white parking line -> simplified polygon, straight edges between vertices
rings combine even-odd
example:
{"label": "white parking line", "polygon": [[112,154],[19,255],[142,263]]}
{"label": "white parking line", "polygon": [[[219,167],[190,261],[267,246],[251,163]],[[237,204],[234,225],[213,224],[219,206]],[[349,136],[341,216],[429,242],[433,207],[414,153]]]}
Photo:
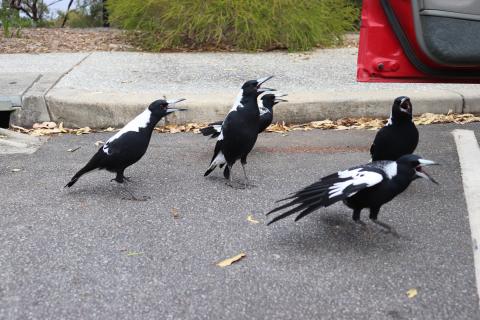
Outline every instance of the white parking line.
{"label": "white parking line", "polygon": [[462,176],[464,191],[469,217],[473,246],[475,269],[477,287],[477,291],[480,298],[480,252],[479,248],[480,244],[480,148],[476,139],[473,131],[469,130],[463,130],[457,129],[452,132],[454,137],[461,167]]}

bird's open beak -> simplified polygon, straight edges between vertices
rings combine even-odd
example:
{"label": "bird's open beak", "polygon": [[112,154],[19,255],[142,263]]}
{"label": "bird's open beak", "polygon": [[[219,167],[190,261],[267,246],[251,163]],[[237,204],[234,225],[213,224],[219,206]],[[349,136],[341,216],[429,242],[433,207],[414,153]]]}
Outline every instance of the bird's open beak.
{"label": "bird's open beak", "polygon": [[400,106],[400,110],[403,112],[410,114],[412,114],[412,105],[409,99],[407,98],[404,99],[406,100],[402,100]]}
{"label": "bird's open beak", "polygon": [[[257,79],[257,89],[260,89],[261,85],[272,78],[274,77],[272,76],[268,76],[268,77]],[[269,89],[267,90],[272,91],[273,91],[275,90]],[[264,89],[263,89],[264,91],[266,90]]]}
{"label": "bird's open beak", "polygon": [[170,107],[170,105],[174,105],[179,102],[186,100],[187,99],[182,98],[180,99],[167,100],[167,102],[169,106],[167,108],[167,114],[172,113],[178,111],[185,111],[189,109],[179,108]]}
{"label": "bird's open beak", "polygon": [[285,99],[281,99],[281,97],[284,97],[288,95],[289,94],[283,94],[277,93],[279,94],[273,94],[275,95],[275,99],[274,102],[276,103],[283,102],[287,102],[289,101]]}
{"label": "bird's open beak", "polygon": [[420,159],[418,160],[420,164],[415,168],[416,170],[416,176],[427,179],[436,184],[439,184],[436,180],[431,177],[423,168],[425,166],[435,165],[439,165],[440,164],[436,163],[433,161],[425,159]]}

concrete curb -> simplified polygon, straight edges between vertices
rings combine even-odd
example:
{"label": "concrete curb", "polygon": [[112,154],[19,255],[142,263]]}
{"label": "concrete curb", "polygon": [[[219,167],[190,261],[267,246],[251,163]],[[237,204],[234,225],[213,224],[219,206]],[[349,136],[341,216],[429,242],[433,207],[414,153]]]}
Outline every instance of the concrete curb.
{"label": "concrete curb", "polygon": [[[275,121],[284,121],[288,123],[302,123],[326,119],[335,119],[347,117],[389,117],[391,104],[395,96],[404,95],[410,96],[414,105],[414,114],[421,114],[426,112],[437,113],[446,113],[452,111],[457,113],[468,112],[480,112],[480,93],[469,91],[461,94],[448,90],[415,91],[409,90],[371,90],[358,92],[334,91],[298,92],[289,94],[287,103],[282,103],[275,107]],[[161,97],[150,94],[134,93],[130,94],[122,93],[89,92],[63,88],[61,89],[52,89],[45,97],[51,121],[62,122],[69,127],[80,127],[89,126],[95,128],[120,127],[129,121],[146,107],[152,101]],[[168,123],[207,122],[223,119],[230,108],[235,94],[217,93],[206,96],[195,96],[183,95],[188,100],[181,104],[189,111],[168,116]],[[45,121],[45,112],[39,112],[41,119]]]}

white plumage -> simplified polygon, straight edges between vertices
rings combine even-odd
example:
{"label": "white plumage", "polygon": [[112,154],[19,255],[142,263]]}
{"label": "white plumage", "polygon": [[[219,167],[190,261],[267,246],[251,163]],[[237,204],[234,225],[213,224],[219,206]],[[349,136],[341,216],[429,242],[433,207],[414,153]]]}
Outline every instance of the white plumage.
{"label": "white plumage", "polygon": [[127,132],[138,132],[142,128],[146,128],[146,127],[150,121],[151,115],[151,110],[147,109],[144,111],[132,120],[119,131],[114,135],[110,138],[109,138],[105,144],[102,149],[104,153],[109,154],[110,154],[109,151],[108,147],[110,143],[114,141]]}

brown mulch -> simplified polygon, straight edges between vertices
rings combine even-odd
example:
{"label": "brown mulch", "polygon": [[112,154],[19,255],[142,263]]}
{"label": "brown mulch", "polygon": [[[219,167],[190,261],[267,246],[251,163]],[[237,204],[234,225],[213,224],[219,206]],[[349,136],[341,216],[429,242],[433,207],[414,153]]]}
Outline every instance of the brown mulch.
{"label": "brown mulch", "polygon": [[59,52],[100,51],[138,51],[140,50],[128,44],[125,33],[120,30],[112,28],[91,28],[83,29],[61,28],[26,28],[20,30],[18,37],[15,31],[13,36],[9,38],[5,38],[2,32],[0,35],[0,53],[36,53]]}

